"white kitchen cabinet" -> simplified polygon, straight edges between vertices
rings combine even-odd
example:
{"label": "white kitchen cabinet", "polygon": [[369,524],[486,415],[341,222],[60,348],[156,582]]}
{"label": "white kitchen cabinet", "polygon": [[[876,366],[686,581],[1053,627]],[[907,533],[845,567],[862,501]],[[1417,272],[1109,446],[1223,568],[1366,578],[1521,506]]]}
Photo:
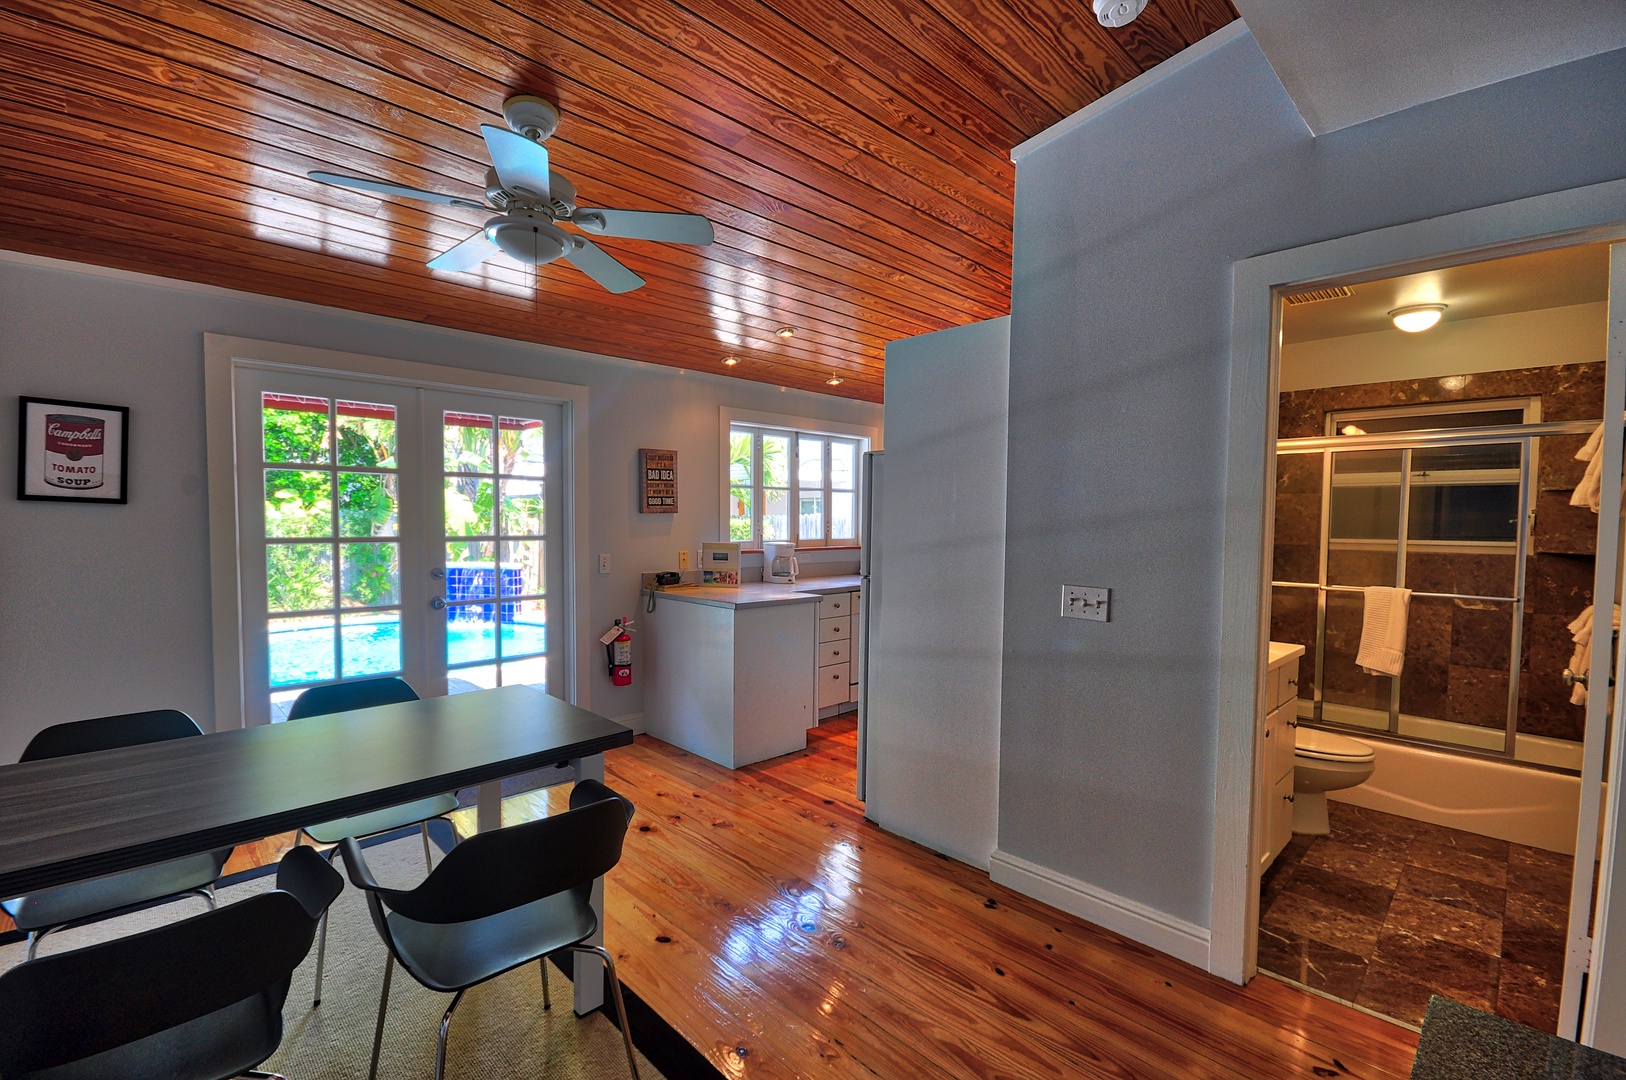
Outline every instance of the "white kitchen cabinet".
{"label": "white kitchen cabinet", "polygon": [[821,595],[819,609],[819,654],[818,705],[820,720],[848,711],[857,701],[857,679],[856,650],[859,644],[858,608],[859,592],[838,591]]}
{"label": "white kitchen cabinet", "polygon": [[1264,711],[1259,723],[1256,747],[1255,808],[1255,848],[1261,874],[1272,863],[1291,838],[1294,757],[1297,720],[1297,697],[1300,661],[1305,652],[1304,646],[1271,642],[1266,679]]}

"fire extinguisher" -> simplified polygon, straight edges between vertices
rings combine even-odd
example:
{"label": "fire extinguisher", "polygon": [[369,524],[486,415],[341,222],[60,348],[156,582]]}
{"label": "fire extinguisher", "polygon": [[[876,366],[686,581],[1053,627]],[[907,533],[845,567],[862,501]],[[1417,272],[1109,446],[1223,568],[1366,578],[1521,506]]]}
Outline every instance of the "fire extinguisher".
{"label": "fire extinguisher", "polygon": [[613,627],[601,638],[607,649],[608,671],[613,685],[620,686],[630,685],[632,681],[632,655],[630,631],[632,619],[616,619]]}

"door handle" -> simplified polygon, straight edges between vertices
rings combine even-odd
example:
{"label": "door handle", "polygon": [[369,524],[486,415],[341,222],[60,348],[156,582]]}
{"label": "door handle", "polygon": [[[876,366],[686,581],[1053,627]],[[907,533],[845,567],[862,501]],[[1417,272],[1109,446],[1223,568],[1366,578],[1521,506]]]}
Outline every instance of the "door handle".
{"label": "door handle", "polygon": [[447,605],[445,599],[439,596],[431,598],[430,607],[435,610],[443,610]]}

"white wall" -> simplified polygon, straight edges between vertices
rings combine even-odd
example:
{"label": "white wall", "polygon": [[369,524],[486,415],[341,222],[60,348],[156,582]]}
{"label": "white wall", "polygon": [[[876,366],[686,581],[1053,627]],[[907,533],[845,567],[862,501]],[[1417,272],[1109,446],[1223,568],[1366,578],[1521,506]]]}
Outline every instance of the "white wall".
{"label": "white wall", "polygon": [[[1018,161],[1010,381],[1010,437],[999,819],[999,851],[1032,864],[1077,893],[1114,905],[1148,931],[1157,920],[1197,941],[1209,923],[1219,671],[1219,619],[1233,265],[1240,259],[1409,221],[1626,176],[1626,53],[1612,53],[1455,96],[1313,139],[1259,48],[1245,32],[1234,32],[1209,52],[1033,147]],[[1059,620],[1056,597],[1063,582],[1113,588],[1111,623]]]}
{"label": "white wall", "polygon": [[872,636],[869,642],[865,725],[866,815],[884,827],[973,865],[986,868],[995,843],[999,754],[999,681],[1001,668],[1009,318],[1001,318],[893,342],[886,351],[886,446],[878,492],[881,504],[870,599]]}
{"label": "white wall", "polygon": [[[431,328],[18,256],[0,257],[0,387],[9,400],[0,447],[0,476],[16,472],[15,397],[23,395],[126,405],[131,409],[131,475],[128,507],[27,502],[0,496],[0,544],[6,574],[0,593],[9,616],[0,623],[0,761],[14,761],[33,732],[52,723],[141,708],[178,707],[214,727],[203,404],[203,336],[209,332],[581,384],[589,386],[590,484],[580,501],[590,512],[588,557],[611,553],[613,574],[592,577],[580,636],[584,648],[617,616],[635,613],[640,570],[675,568],[676,552],[719,537],[720,408],[769,411],[880,427],[880,406],[736,380]],[[677,450],[680,513],[672,515],[637,514],[637,451],[642,446]],[[597,665],[590,688],[593,710],[615,718],[642,712],[642,684],[613,688]]]}

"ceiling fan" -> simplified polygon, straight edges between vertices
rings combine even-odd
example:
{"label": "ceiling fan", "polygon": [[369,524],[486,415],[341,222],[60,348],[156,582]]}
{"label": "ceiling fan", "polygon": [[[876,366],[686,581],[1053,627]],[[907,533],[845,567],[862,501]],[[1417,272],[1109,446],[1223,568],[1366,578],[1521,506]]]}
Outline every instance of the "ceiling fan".
{"label": "ceiling fan", "polygon": [[556,223],[565,222],[597,235],[707,246],[714,240],[714,228],[706,218],[695,214],[578,207],[574,184],[549,168],[549,156],[543,143],[559,126],[559,112],[550,102],[528,94],[506,99],[502,112],[509,127],[480,126],[493,164],[487,172],[485,202],[385,182],[321,171],[306,174],[315,181],[386,195],[395,195],[497,213],[482,229],[426,264],[433,270],[467,271],[502,251],[525,265],[541,265],[563,258],[612,293],[629,292],[646,284],[640,276],[584,237],[566,232]]}

